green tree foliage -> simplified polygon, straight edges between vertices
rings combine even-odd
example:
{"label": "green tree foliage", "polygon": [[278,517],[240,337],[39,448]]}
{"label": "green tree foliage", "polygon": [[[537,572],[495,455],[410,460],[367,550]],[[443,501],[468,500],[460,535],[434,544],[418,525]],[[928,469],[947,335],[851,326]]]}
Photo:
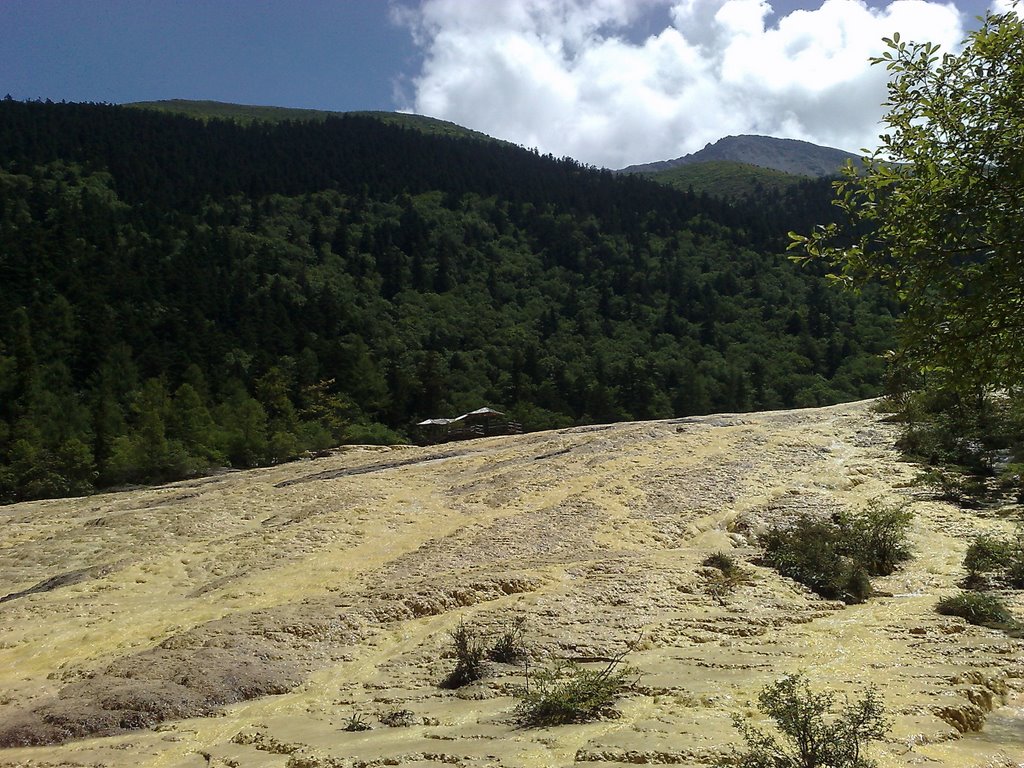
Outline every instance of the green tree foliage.
{"label": "green tree foliage", "polygon": [[940,53],[935,44],[886,39],[888,50],[874,62],[889,69],[886,127],[879,149],[867,160],[864,170],[848,168],[845,180],[837,185],[837,203],[849,218],[848,226],[824,225],[808,236],[794,235],[794,246],[804,250],[808,258],[827,257],[839,266],[841,279],[857,285],[876,278],[893,286],[906,309],[899,326],[904,361],[963,393],[978,388],[1019,388],[1024,374],[1024,186],[1024,113],[1020,96],[1024,89],[1024,23],[1015,11],[987,15],[979,29],[970,35],[961,54]]}
{"label": "green tree foliage", "polygon": [[509,412],[530,429],[615,420],[833,403],[877,394],[895,304],[875,292],[856,297],[831,288],[820,271],[796,269],[782,254],[786,230],[818,219],[828,189],[814,182],[729,203],[496,143],[422,133],[364,117],[327,117],[321,122],[240,125],[108,106],[2,101],[0,110],[0,499],[6,501],[88,491],[94,486],[181,478],[218,465],[258,466],[347,441],[390,442],[404,438],[416,421],[490,405]]}

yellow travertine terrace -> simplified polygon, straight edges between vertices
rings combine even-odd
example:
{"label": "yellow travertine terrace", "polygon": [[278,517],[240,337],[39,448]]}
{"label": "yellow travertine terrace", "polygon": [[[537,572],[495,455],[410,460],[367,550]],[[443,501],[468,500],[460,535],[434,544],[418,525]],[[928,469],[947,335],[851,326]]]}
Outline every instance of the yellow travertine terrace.
{"label": "yellow travertine terrace", "polygon": [[[898,461],[892,428],[865,402],[827,408],[588,427],[417,448],[347,448],[325,458],[86,498],[25,503],[0,509],[0,739],[58,743],[0,748],[0,766],[240,766],[251,767],[432,766],[709,765],[739,740],[731,716],[757,718],[756,693],[783,674],[804,670],[813,687],[854,695],[876,685],[894,722],[888,740],[871,746],[880,767],[976,768],[1024,764],[1024,648],[1020,639],[935,613],[935,601],[958,590],[965,547],[978,532],[1011,533],[1010,516],[999,510],[960,510],[908,485],[917,470]],[[757,533],[788,516],[863,509],[874,499],[911,504],[913,559],[890,577],[874,580],[880,596],[853,607],[825,600],[755,562]],[[493,635],[522,616],[533,668],[557,657],[585,662],[614,655],[633,645],[626,661],[640,670],[639,683],[615,705],[619,716],[586,724],[524,730],[514,723],[515,688],[524,682],[524,667],[493,663],[486,679],[455,691],[437,686],[453,668],[451,633],[461,622]],[[722,550],[741,561],[752,577],[726,594],[709,588],[705,557]],[[1024,616],[1024,595],[1007,598],[1018,616]],[[354,717],[373,729],[345,731]]]}

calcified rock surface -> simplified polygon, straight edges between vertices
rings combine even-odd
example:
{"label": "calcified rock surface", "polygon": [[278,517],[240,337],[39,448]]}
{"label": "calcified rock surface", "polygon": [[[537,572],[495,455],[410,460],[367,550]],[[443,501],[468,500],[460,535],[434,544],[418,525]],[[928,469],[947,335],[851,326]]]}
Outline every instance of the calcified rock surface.
{"label": "calcified rock surface", "polygon": [[[3,766],[430,766],[707,765],[736,742],[731,716],[756,717],[756,692],[783,673],[805,670],[815,686],[853,693],[877,684],[894,721],[891,737],[872,752],[882,766],[1016,766],[1024,761],[1024,650],[1020,640],[934,613],[936,599],[955,591],[968,538],[979,531],[1009,531],[1014,510],[963,511],[904,487],[916,471],[897,461],[892,432],[865,403],[813,410],[708,417],[566,430],[427,448],[349,449],[319,460],[92,498],[17,505],[0,510],[0,756]],[[895,575],[875,583],[887,595],[851,608],[820,599],[752,561],[757,531],[790,515],[862,508],[872,499],[912,504],[915,559]],[[463,621],[492,634],[523,616],[534,669],[553,657],[586,660],[610,656],[635,645],[627,660],[641,671],[638,684],[617,706],[620,717],[582,725],[526,730],[515,726],[513,689],[524,681],[522,667],[493,664],[488,679],[455,692],[437,686],[452,668],[450,632]],[[743,561],[752,578],[731,592],[716,592],[701,560],[720,549]],[[354,715],[374,727],[366,732],[344,730]]]}

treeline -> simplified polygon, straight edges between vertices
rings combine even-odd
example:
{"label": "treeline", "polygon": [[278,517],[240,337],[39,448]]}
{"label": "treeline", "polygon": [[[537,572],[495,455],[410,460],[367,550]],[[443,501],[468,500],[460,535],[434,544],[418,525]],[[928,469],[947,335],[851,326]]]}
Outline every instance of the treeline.
{"label": "treeline", "polygon": [[786,231],[827,208],[828,188],[809,184],[797,192],[738,203],[689,194],[493,142],[429,136],[364,117],[245,127],[101,105],[57,105],[3,101],[0,108],[0,494],[4,501],[88,492],[95,487],[179,478],[219,465],[257,466],[340,443],[401,440],[420,418],[459,413],[486,404],[509,411],[532,429],[580,423],[831,403],[876,394],[894,309],[869,290],[859,297],[836,292],[821,275],[796,268],[779,252]]}

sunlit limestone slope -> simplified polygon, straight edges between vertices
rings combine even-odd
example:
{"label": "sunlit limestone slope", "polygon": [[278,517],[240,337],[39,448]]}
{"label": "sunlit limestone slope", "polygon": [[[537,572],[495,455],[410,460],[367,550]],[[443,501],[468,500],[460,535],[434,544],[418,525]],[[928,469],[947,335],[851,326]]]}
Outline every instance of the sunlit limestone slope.
{"label": "sunlit limestone slope", "polygon": [[[0,509],[0,740],[0,765],[319,766],[531,766],[671,764],[706,766],[738,741],[731,716],[756,717],[756,693],[783,673],[805,670],[814,686],[852,694],[876,684],[894,721],[889,739],[871,751],[881,766],[994,766],[1024,763],[1024,650],[1019,639],[934,613],[935,600],[958,589],[963,552],[973,533],[1011,530],[1008,514],[958,510],[905,486],[915,473],[893,451],[893,430],[865,402],[819,409],[587,427],[423,448],[349,449],[321,459],[136,491],[13,506]],[[857,607],[826,601],[756,563],[756,533],[795,514],[863,509],[873,499],[911,504],[914,560],[874,586],[883,595]],[[512,716],[525,668],[493,664],[489,678],[455,692],[437,686],[453,666],[450,632],[462,622],[494,635],[516,617],[524,617],[533,670],[555,658],[593,661],[635,647],[626,658],[640,672],[637,685],[617,704],[619,718],[545,729],[520,729]],[[711,591],[703,558],[720,549],[741,560],[753,578],[728,594]],[[344,730],[353,715],[373,726],[368,732]],[[408,726],[390,727],[379,721],[398,711]]]}

